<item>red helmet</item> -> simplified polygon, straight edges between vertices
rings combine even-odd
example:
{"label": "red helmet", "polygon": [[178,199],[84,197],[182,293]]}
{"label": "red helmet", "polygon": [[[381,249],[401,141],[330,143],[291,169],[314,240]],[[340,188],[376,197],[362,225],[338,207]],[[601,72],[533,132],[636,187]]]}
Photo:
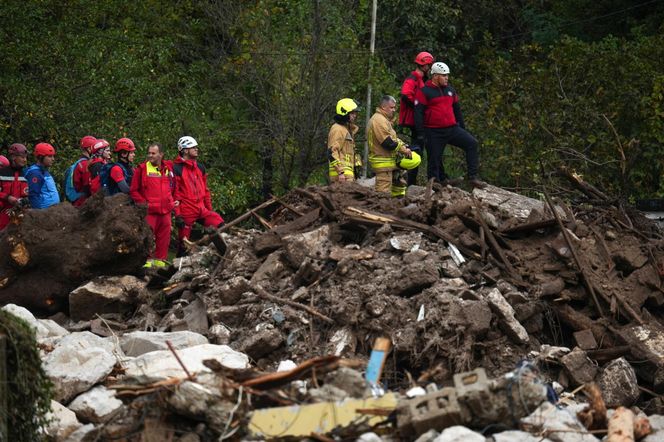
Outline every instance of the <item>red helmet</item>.
{"label": "red helmet", "polygon": [[10,163],[7,157],[3,155],[0,155],[0,165],[3,166],[9,166],[10,164]]}
{"label": "red helmet", "polygon": [[10,156],[14,155],[18,155],[27,156],[28,152],[28,151],[25,145],[18,143],[14,143],[9,147],[8,152]]}
{"label": "red helmet", "polygon": [[98,140],[94,137],[89,135],[83,137],[80,141],[80,145],[81,149],[88,149],[93,147],[97,141]]}
{"label": "red helmet", "polygon": [[105,149],[111,145],[104,139],[97,139],[95,144],[93,146],[91,151],[92,155],[96,155],[100,153]]}
{"label": "red helmet", "polygon": [[132,140],[128,138],[122,138],[116,141],[114,152],[126,151],[131,152],[136,150],[134,144]]}
{"label": "red helmet", "polygon": [[35,147],[33,154],[36,156],[44,156],[55,155],[56,153],[54,148],[51,144],[43,142],[42,143],[38,143]]}
{"label": "red helmet", "polygon": [[428,52],[419,52],[415,58],[414,62],[419,65],[423,65],[432,64],[434,61],[434,57]]}

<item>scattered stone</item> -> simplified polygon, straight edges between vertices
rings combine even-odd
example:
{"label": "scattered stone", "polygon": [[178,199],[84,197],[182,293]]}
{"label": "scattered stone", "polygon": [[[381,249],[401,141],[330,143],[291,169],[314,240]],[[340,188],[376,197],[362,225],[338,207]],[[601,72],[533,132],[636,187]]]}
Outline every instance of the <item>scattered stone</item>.
{"label": "scattered stone", "polygon": [[148,299],[148,293],[146,287],[146,282],[130,275],[125,276],[99,277],[76,289],[69,294],[69,307],[71,319],[75,321],[93,319],[97,314],[110,313],[129,313],[140,301]]}
{"label": "scattered stone", "polygon": [[221,285],[215,288],[213,295],[222,305],[235,305],[241,298],[243,293],[250,290],[250,283],[245,277],[237,276],[226,281]]}
{"label": "scattered stone", "polygon": [[573,333],[573,336],[578,346],[583,350],[593,350],[598,348],[597,343],[591,330],[587,329]]}
{"label": "scattered stone", "polygon": [[51,410],[46,417],[49,423],[44,430],[45,434],[57,441],[61,441],[67,438],[72,433],[82,425],[78,420],[75,413],[57,401],[51,400]]}
{"label": "scattered stone", "polygon": [[[140,382],[146,383],[159,381],[170,377],[185,378],[186,374],[172,353],[168,349],[144,354],[127,362],[125,376],[135,378]],[[183,349],[178,351],[178,355],[191,375],[195,375],[196,373],[210,371],[202,362],[207,359],[217,359],[223,365],[230,368],[242,369],[248,367],[249,363],[247,355],[236,351],[225,345],[202,344],[197,346]]]}
{"label": "scattered stone", "polygon": [[597,367],[587,356],[586,352],[576,347],[574,350],[560,359],[561,363],[563,366],[568,377],[572,382],[574,386],[578,386],[588,382],[593,381],[598,371]]}
{"label": "scattered stone", "polygon": [[346,367],[342,367],[328,374],[324,378],[325,385],[331,385],[345,391],[349,397],[356,398],[371,397],[371,390],[367,382],[361,373],[355,370]]}
{"label": "scattered stone", "polygon": [[512,431],[507,431],[495,434],[492,435],[494,442],[551,442],[551,440],[547,438],[543,438],[542,436],[535,436],[529,433],[522,431],[514,430]]}
{"label": "scattered stone", "polygon": [[335,331],[330,339],[329,345],[331,348],[331,353],[337,356],[340,356],[347,352],[350,353],[354,353],[356,346],[356,337],[351,328],[347,326]]}
{"label": "scattered stone", "polygon": [[605,366],[598,378],[598,382],[605,402],[608,408],[616,408],[620,406],[630,407],[639,398],[640,392],[635,372],[631,365],[623,358],[618,358]]}
{"label": "scattered stone", "polygon": [[356,439],[356,442],[381,442],[384,440],[374,432],[369,432],[361,435]]}
{"label": "scattered stone", "polygon": [[520,420],[521,427],[532,434],[540,434],[545,433],[550,440],[554,442],[598,442],[599,440],[589,432],[579,421],[574,413],[564,409],[561,409],[548,402],[544,402],[530,415]]}
{"label": "scattered stone", "polygon": [[213,344],[224,345],[230,343],[231,339],[231,330],[227,327],[222,324],[214,324],[208,331],[208,336]]}
{"label": "scattered stone", "polygon": [[523,326],[516,320],[514,310],[510,304],[505,299],[498,289],[494,288],[487,294],[486,298],[494,313],[500,320],[501,327],[506,334],[517,343],[521,344],[525,344],[529,342],[529,337],[527,332]]}
{"label": "scattered stone", "polygon": [[284,338],[280,330],[273,328],[264,328],[248,336],[240,343],[237,346],[240,351],[246,354],[254,360],[257,360],[280,347],[284,342]]}
{"label": "scattered stone", "polygon": [[116,358],[113,352],[115,348],[112,343],[89,332],[78,332],[63,337],[56,345],[53,351],[47,355],[44,361],[44,368],[47,375],[54,384],[54,396],[56,400],[66,402],[104,379],[112,370],[116,362]]}
{"label": "scattered stone", "polygon": [[234,404],[224,399],[218,390],[210,386],[195,382],[185,381],[176,388],[173,395],[168,399],[169,404],[178,412],[193,419],[205,421],[211,428],[219,432],[224,430]]}
{"label": "scattered stone", "polygon": [[192,302],[182,308],[180,314],[177,313],[174,315],[178,318],[171,321],[170,326],[170,331],[191,331],[200,334],[205,334],[208,330],[208,315],[205,302],[196,294]]}
{"label": "scattered stone", "polygon": [[432,429],[421,435],[413,442],[432,442],[438,437],[440,433],[437,431]]}
{"label": "scattered stone", "polygon": [[462,426],[453,426],[443,430],[434,440],[434,442],[486,442],[486,438],[481,434]]}
{"label": "scattered stone", "polygon": [[98,428],[93,424],[87,424],[80,427],[68,436],[63,442],[95,442],[100,439],[96,436],[98,436]]}
{"label": "scattered stone", "polygon": [[35,332],[38,342],[48,338],[57,338],[68,334],[69,332],[54,321],[49,319],[36,319],[29,310],[23,307],[13,304],[8,304],[1,308],[4,311],[24,320]]}
{"label": "scattered stone", "polygon": [[76,397],[69,405],[69,409],[76,413],[77,417],[84,422],[99,423],[107,422],[111,418],[123,407],[123,403],[115,397],[115,391],[102,386],[98,386]]}
{"label": "scattered stone", "polygon": [[120,337],[120,345],[125,354],[128,356],[136,357],[149,352],[169,349],[165,341],[170,341],[172,345],[175,349],[180,349],[208,343],[208,339],[203,335],[189,331],[167,332],[151,332],[135,331],[124,335]]}

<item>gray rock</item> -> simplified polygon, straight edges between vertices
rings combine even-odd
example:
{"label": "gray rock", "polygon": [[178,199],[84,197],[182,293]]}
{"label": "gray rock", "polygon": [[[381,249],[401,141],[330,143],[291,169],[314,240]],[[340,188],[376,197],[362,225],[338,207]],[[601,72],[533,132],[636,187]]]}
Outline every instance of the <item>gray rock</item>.
{"label": "gray rock", "polygon": [[213,344],[224,345],[230,343],[231,337],[231,330],[227,327],[222,324],[215,324],[208,329],[208,334]]}
{"label": "gray rock", "polygon": [[514,431],[507,431],[495,434],[492,435],[494,442],[551,442],[550,439],[539,436],[534,436],[529,433],[522,431],[512,430]]}
{"label": "gray rock", "polygon": [[87,424],[80,427],[66,438],[63,442],[94,442],[99,439],[97,437],[98,430],[94,424]]}
{"label": "gray rock", "polygon": [[178,412],[193,419],[202,420],[213,429],[220,432],[224,430],[234,404],[224,399],[218,390],[208,385],[204,385],[194,382],[186,381],[179,385],[171,396],[168,401],[171,406]]}
{"label": "gray rock", "polygon": [[[184,378],[186,374],[172,353],[168,349],[144,354],[127,362],[125,376],[144,382],[155,382],[171,377]],[[225,345],[202,344],[197,346],[186,348],[178,351],[178,355],[190,374],[194,375],[200,372],[209,372],[208,368],[203,365],[203,361],[209,359],[216,359],[223,365],[230,368],[247,368],[249,364],[247,355],[236,351]]]}
{"label": "gray rock", "polygon": [[384,440],[374,432],[369,432],[361,435],[356,439],[356,442],[381,442]]}
{"label": "gray rock", "polygon": [[621,405],[627,407],[631,406],[639,398],[640,392],[637,379],[634,370],[628,362],[623,358],[619,358],[606,365],[598,378],[598,384],[602,392],[603,397],[608,408],[616,408]]}
{"label": "gray rock", "polygon": [[115,390],[110,390],[103,386],[98,386],[78,396],[70,403],[68,408],[76,413],[77,417],[84,422],[99,423],[107,422],[111,418],[123,407],[123,403],[115,397]]}
{"label": "gray rock", "polygon": [[94,319],[96,314],[113,313],[127,313],[133,310],[135,305],[149,297],[146,287],[146,282],[130,275],[123,276],[99,277],[76,289],[69,294],[70,318],[75,321]]}
{"label": "gray rock", "polygon": [[178,310],[180,314],[170,318],[170,331],[189,331],[204,335],[208,330],[208,315],[206,306],[202,298],[196,295],[192,302]]}
{"label": "gray rock", "polygon": [[284,338],[280,330],[273,328],[266,328],[264,329],[258,330],[245,338],[237,347],[241,352],[245,353],[255,360],[267,355],[281,346],[284,342]]}
{"label": "gray rock", "polygon": [[75,396],[90,389],[95,384],[105,379],[112,370],[117,360],[113,352],[116,348],[109,340],[99,337],[89,332],[79,332],[65,336],[57,344],[53,351],[47,355],[43,361],[45,372],[54,385],[55,400],[67,402]]}
{"label": "gray rock", "polygon": [[554,442],[596,442],[600,441],[588,431],[579,421],[574,413],[568,410],[558,408],[549,402],[545,402],[530,415],[520,420],[522,429],[535,434],[545,431],[549,439]]}
{"label": "gray rock", "polygon": [[437,431],[432,429],[421,435],[414,441],[417,442],[432,442],[438,437],[440,433]]}
{"label": "gray rock", "polygon": [[45,434],[57,441],[61,441],[67,438],[72,433],[82,425],[78,420],[75,413],[56,401],[51,400],[51,411],[47,414],[48,424],[44,430]]}
{"label": "gray rock", "polygon": [[126,355],[134,357],[154,351],[163,350],[169,349],[165,341],[170,341],[175,349],[180,349],[208,343],[207,338],[200,334],[189,331],[167,332],[150,332],[136,331],[123,335],[120,339],[120,345]]}
{"label": "gray rock", "polygon": [[529,335],[523,326],[516,320],[514,310],[510,304],[505,299],[498,289],[494,288],[487,294],[486,298],[493,312],[500,320],[500,326],[507,335],[518,344],[525,344],[529,342]]}
{"label": "gray rock", "polygon": [[574,350],[560,359],[568,377],[576,387],[577,386],[593,381],[598,371],[597,367],[587,356],[586,352],[576,347]]}
{"label": "gray rock", "polygon": [[462,426],[452,426],[442,431],[442,433],[434,439],[434,442],[486,442],[486,438],[481,434]]}
{"label": "gray rock", "polygon": [[55,338],[67,335],[69,332],[54,321],[49,319],[39,319],[35,318],[30,311],[23,307],[13,304],[8,304],[1,308],[4,311],[24,320],[35,332],[36,339],[40,342],[49,338]]}
{"label": "gray rock", "polygon": [[351,398],[363,398],[371,396],[371,391],[367,382],[361,373],[350,368],[342,367],[327,374],[324,379],[325,384],[334,386],[346,392]]}
{"label": "gray rock", "polygon": [[660,415],[652,415],[648,417],[652,430],[653,432],[640,441],[642,442],[661,442],[664,438],[664,416]]}

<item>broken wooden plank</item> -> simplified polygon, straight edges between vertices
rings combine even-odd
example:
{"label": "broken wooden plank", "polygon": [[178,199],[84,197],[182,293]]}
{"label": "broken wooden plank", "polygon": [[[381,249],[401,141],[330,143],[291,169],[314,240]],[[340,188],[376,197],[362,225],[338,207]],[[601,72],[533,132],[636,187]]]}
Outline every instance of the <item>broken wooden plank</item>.
{"label": "broken wooden plank", "polygon": [[557,221],[553,218],[544,220],[527,223],[519,225],[505,229],[499,230],[501,233],[509,235],[527,233],[537,230],[557,226]]}
{"label": "broken wooden plank", "polygon": [[218,230],[220,233],[230,228],[251,217],[254,212],[268,207],[278,201],[274,197],[268,200],[253,208],[246,212],[242,215],[227,223],[226,223],[221,227]]}
{"label": "broken wooden plank", "polygon": [[331,203],[326,197],[327,201],[319,194],[315,194],[304,189],[299,188],[295,188],[294,191],[308,198],[320,206],[324,213],[332,220],[337,220],[337,217],[334,213],[334,207]]}
{"label": "broken wooden plank", "polygon": [[292,301],[288,299],[281,298],[270,294],[265,290],[259,286],[255,285],[250,286],[254,292],[260,297],[267,300],[277,303],[285,304],[298,309],[303,310],[324,321],[331,324],[335,324],[335,321],[327,316],[308,306]]}

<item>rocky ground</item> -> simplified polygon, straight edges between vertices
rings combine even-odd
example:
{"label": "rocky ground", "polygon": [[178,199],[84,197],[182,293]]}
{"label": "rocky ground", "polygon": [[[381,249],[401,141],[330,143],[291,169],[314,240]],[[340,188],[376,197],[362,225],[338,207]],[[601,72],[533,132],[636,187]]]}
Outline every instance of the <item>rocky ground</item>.
{"label": "rocky ground", "polygon": [[[590,441],[616,431],[649,441],[664,438],[664,371],[662,323],[664,246],[660,230],[641,214],[607,198],[591,186],[576,180],[582,196],[572,208],[543,194],[543,202],[490,186],[470,192],[454,187],[411,187],[405,200],[387,199],[359,185],[297,189],[228,224],[222,234],[228,249],[214,245],[209,236],[192,245],[190,256],[176,260],[172,267],[143,276],[102,276],[79,286],[69,294],[67,310],[45,319],[35,319],[29,311],[12,304],[3,307],[31,322],[36,328],[47,372],[57,388],[52,410],[57,418],[46,432],[55,440],[165,440],[189,441],[230,439],[403,440]],[[365,382],[370,354],[378,338],[388,338],[383,366],[379,364],[380,386]],[[246,230],[238,222],[252,216],[262,228]]]}

